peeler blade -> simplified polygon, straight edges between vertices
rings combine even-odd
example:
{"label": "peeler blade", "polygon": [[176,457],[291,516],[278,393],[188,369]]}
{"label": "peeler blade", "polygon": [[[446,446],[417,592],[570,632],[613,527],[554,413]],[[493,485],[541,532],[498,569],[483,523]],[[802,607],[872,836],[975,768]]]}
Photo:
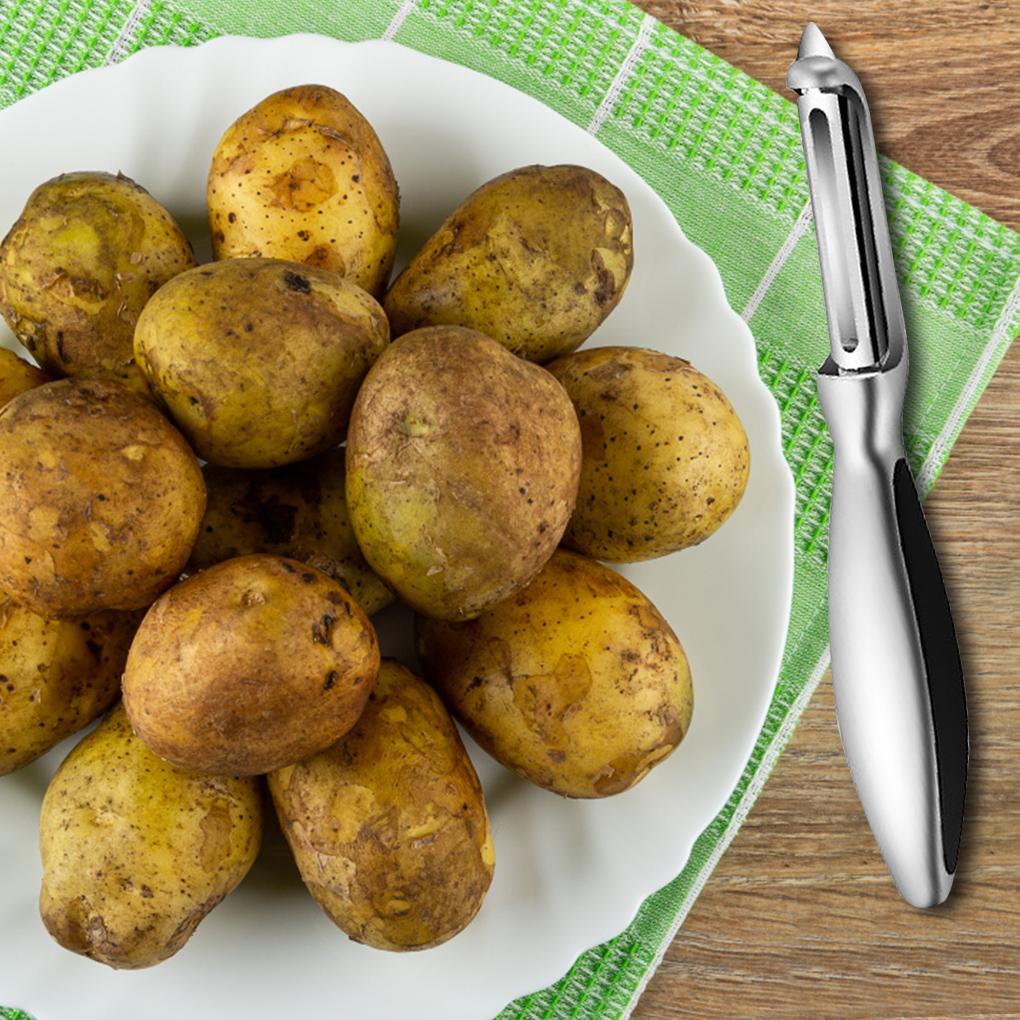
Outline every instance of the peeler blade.
{"label": "peeler blade", "polygon": [[788,71],[788,85],[798,93],[798,104],[830,332],[830,359],[821,370],[831,372],[866,372],[896,365],[906,354],[905,326],[893,259],[870,112],[861,83],[851,68],[836,57],[820,29],[812,22],[804,30],[797,58]]}

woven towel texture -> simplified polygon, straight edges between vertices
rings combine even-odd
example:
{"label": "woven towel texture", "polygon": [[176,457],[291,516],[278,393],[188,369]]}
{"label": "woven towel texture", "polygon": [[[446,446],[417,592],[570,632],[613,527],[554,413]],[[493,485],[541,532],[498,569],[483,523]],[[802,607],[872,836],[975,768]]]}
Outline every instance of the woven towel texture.
{"label": "woven towel texture", "polygon": [[[622,0],[334,0],[329,4],[305,0],[0,0],[0,108],[68,74],[123,59],[142,47],[171,44],[189,47],[225,33],[268,36],[315,31],[350,41],[383,37],[487,73],[529,93],[596,135],[640,173],[660,194],[686,233],[716,261],[731,305],[748,320],[757,344],[760,372],[781,408],[784,450],[797,484],[793,611],[783,663],[767,719],[744,773],[725,806],[701,836],[683,873],[647,900],[630,926],[616,938],[582,955],[561,982],[508,1005],[499,1020],[578,1017],[615,1019],[627,1016],[662,952],[753,803],[827,665],[825,571],[832,451],[815,394],[814,373],[828,342],[796,111],[790,102]],[[1020,236],[900,166],[884,162],[887,207],[911,340],[911,375],[905,419],[908,453],[924,493],[932,486],[960,430],[1020,325]]]}

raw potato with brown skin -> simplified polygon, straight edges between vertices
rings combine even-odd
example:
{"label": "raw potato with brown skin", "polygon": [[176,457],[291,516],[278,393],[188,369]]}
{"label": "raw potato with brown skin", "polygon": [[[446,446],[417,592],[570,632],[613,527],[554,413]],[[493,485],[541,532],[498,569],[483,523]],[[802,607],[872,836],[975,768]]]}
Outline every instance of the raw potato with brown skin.
{"label": "raw potato with brown skin", "polygon": [[666,620],[636,587],[606,566],[561,549],[528,587],[473,621],[453,624],[418,618],[419,647],[426,674],[453,713],[485,750],[507,767],[540,786],[569,798],[599,798],[629,790],[676,749],[690,726],[693,704],[690,670],[682,646]]}
{"label": "raw potato with brown skin", "polygon": [[452,324],[473,328],[493,337],[519,356],[541,363],[578,347],[595,331],[622,298],[633,266],[631,213],[624,194],[599,174],[585,167],[567,166],[527,166],[497,177],[474,192],[443,224],[394,282],[383,302],[395,337],[419,327]]}
{"label": "raw potato with brown skin", "polygon": [[388,323],[379,304],[358,286],[325,271],[271,259],[238,259],[202,266],[171,281],[147,305],[138,323],[134,344],[138,362],[162,403],[202,458],[226,467],[267,468],[305,460],[341,443],[356,393],[367,370],[389,343]]}
{"label": "raw potato with brown skin", "polygon": [[98,613],[79,621],[48,620],[11,602],[0,591],[0,777],[32,762],[66,737],[89,724],[119,697],[121,675],[138,619],[135,614],[112,612]]}
{"label": "raw potato with brown skin", "polygon": [[403,951],[429,948],[443,943],[465,928],[480,908],[494,871],[494,851],[480,783],[454,726],[437,695],[423,681],[395,662],[385,662],[361,720],[346,737],[317,757],[269,775],[269,785],[282,826],[308,889],[330,918],[353,939],[380,949]]}
{"label": "raw potato with brown skin", "polygon": [[248,471],[206,465],[204,472],[208,497],[207,509],[191,559],[191,569],[200,570],[236,556],[265,553],[292,558],[314,566],[340,583],[369,616],[393,602],[393,595],[367,564],[355,540],[347,509],[345,493],[344,451],[338,448],[311,460],[274,470]]}
{"label": "raw potato with brown skin", "polygon": [[44,368],[55,375],[112,380],[146,395],[146,384],[135,366],[132,342],[136,320],[152,294],[167,281],[195,265],[193,249],[171,216],[146,190],[125,176],[94,172],[64,174],[36,188],[20,217],[0,245],[0,311],[19,340],[28,348]]}
{"label": "raw potato with brown skin", "polygon": [[0,408],[21,393],[47,382],[49,378],[40,369],[19,357],[14,352],[0,347]]}
{"label": "raw potato with brown skin", "polygon": [[0,410],[0,587],[14,600],[44,617],[74,617],[105,609],[142,609],[175,581],[190,554],[205,507],[205,491],[200,468],[185,440],[148,400],[117,385],[101,381],[61,380],[24,392]]}
{"label": "raw potato with brown skin", "polygon": [[732,515],[746,488],[750,466],[749,442],[736,412],[719,387],[684,360],[642,348],[610,347],[584,350],[557,360],[547,367],[569,393],[579,416],[584,450],[577,506],[563,541],[565,545],[595,558],[616,562],[633,562],[650,559],[698,544],[715,532]]}
{"label": "raw potato with brown skin", "polygon": [[207,186],[207,199],[215,258],[262,256],[289,260],[337,272],[376,296],[383,292],[392,267],[399,219],[399,192],[387,155],[370,124],[344,95],[322,85],[301,85],[272,94],[242,116],[224,133],[213,155]]}
{"label": "raw potato with brown skin", "polygon": [[352,525],[367,562],[404,600],[420,612],[445,619],[468,619],[527,584],[555,550],[574,506],[582,446],[576,416],[565,391],[545,370],[515,357],[498,343],[474,331],[455,327],[437,327],[408,333],[385,352],[364,381],[352,415],[347,447],[347,496]]}
{"label": "raw potato with brown skin", "polygon": [[39,835],[43,869],[40,911],[48,932],[65,948],[114,968],[133,969],[156,965],[179,951],[208,912],[241,882],[257,856],[262,836],[262,792],[254,779],[198,776],[181,771],[155,757],[132,731],[122,706],[117,706],[96,730],[74,748],[55,775],[43,801]]}
{"label": "raw potato with brown skin", "polygon": [[343,588],[322,572],[293,560],[264,555],[242,557],[221,563],[180,583],[154,604],[141,624],[130,651],[123,680],[124,702],[134,729],[157,755],[176,765],[199,773],[249,775],[261,774],[300,761],[328,747],[352,728],[362,711],[379,669],[379,651],[375,633],[367,617]]}

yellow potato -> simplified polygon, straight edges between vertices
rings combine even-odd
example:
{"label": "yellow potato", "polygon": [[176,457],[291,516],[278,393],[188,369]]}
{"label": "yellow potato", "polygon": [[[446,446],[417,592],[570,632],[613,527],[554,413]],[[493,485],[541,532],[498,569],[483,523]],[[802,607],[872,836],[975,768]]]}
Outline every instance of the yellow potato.
{"label": "yellow potato", "polygon": [[142,187],[120,174],[86,172],[65,174],[43,184],[32,193],[22,214],[0,245],[0,311],[15,334],[46,370],[58,376],[107,379],[146,394],[145,383],[134,364],[132,344],[135,323],[145,303],[162,284],[196,264],[189,242],[166,210]]}
{"label": "yellow potato", "polygon": [[0,347],[0,409],[17,395],[48,381],[46,376],[40,369],[17,356],[14,352]]}
{"label": "yellow potato", "polygon": [[399,193],[387,155],[372,127],[346,97],[323,85],[302,85],[274,93],[239,118],[223,135],[214,153],[208,179],[207,197],[214,252],[217,258],[261,256],[289,260],[337,272],[376,296],[383,291],[393,265],[399,216]]}
{"label": "yellow potato", "polygon": [[495,855],[479,781],[454,726],[437,695],[423,681],[395,662],[385,662],[361,720],[347,736],[324,752],[300,764],[270,774],[269,785],[278,814],[305,883],[328,916],[354,940],[382,949],[401,951],[429,948],[443,943],[465,928],[479,910],[492,878]]}
{"label": "yellow potato", "polygon": [[93,721],[115,701],[120,692],[120,680],[127,654],[138,620],[134,614],[109,612],[95,614],[79,621],[48,620],[13,604],[0,591],[0,777],[33,761],[65,738]]}
{"label": "yellow potato", "polygon": [[344,451],[338,448],[312,460],[274,470],[248,471],[206,465],[204,472],[208,497],[206,514],[191,559],[191,569],[200,570],[236,556],[265,553],[291,558],[314,566],[341,584],[369,616],[392,602],[394,596],[368,566],[356,542],[347,511],[345,492]]}
{"label": "yellow potato", "polygon": [[515,357],[493,340],[460,327],[436,327],[407,334],[388,349],[366,377],[352,415],[347,447],[347,497],[352,526],[367,561],[404,601],[425,614],[451,619],[471,617],[523,586],[539,570],[556,548],[574,505],[580,457],[580,438],[575,413],[564,391],[545,370]]}
{"label": "yellow potato", "polygon": [[624,194],[593,170],[575,166],[527,166],[495,178],[470,195],[426,243],[393,284],[383,302],[395,337],[419,327],[451,324],[473,328],[492,337],[520,356],[540,363],[576,348],[587,339],[621,300],[633,266],[631,214]]}
{"label": "yellow potato", "polygon": [[136,732],[157,755],[180,767],[201,773],[255,775],[298,762],[329,746],[350,730],[360,715],[379,669],[379,650],[372,624],[344,589],[324,573],[296,561],[265,555],[241,557],[221,563],[187,579],[161,597],[146,615],[131,647],[123,679],[124,704]]}
{"label": "yellow potato", "polygon": [[133,733],[122,707],[118,705],[96,730],[77,745],[58,770],[44,798],[40,824],[40,845],[43,869],[40,911],[48,932],[65,948],[115,968],[131,969],[152,966],[172,956],[186,943],[204,916],[242,881],[258,853],[262,830],[262,796],[257,780],[200,776],[185,773],[155,757]]}
{"label": "yellow potato", "polygon": [[152,387],[202,458],[226,467],[269,468],[307,459],[341,443],[358,386],[389,340],[388,325],[379,303],[357,286],[329,272],[271,259],[236,259],[200,267],[173,280],[150,301],[139,320],[135,340],[136,356]]}
{"label": "yellow potato", "polygon": [[117,385],[101,381],[61,380],[22,393],[0,411],[0,587],[14,600],[44,617],[74,617],[105,609],[142,609],[176,580],[190,554],[205,507],[205,492],[200,468],[185,440],[149,401]]}
{"label": "yellow potato", "polygon": [[532,782],[567,797],[594,798],[620,793],[634,786],[678,747],[690,725],[693,703],[690,671],[682,646],[665,619],[639,590],[610,568],[561,549],[527,588],[470,622],[451,623],[419,618],[419,647],[426,675],[477,742],[501,763]]}
{"label": "yellow potato", "polygon": [[633,562],[661,556],[703,542],[730,517],[742,497],[749,476],[750,458],[747,436],[731,404],[718,386],[684,360],[642,348],[608,347],[584,350],[557,360],[547,367],[571,395],[581,426],[584,452],[577,505],[563,543],[591,557],[617,562]]}

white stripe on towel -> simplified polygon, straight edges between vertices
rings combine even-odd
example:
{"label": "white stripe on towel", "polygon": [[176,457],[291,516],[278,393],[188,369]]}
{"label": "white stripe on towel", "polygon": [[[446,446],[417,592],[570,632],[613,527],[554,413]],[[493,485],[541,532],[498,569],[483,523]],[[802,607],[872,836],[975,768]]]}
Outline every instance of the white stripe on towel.
{"label": "white stripe on towel", "polygon": [[749,321],[756,311],[807,228],[811,221],[811,204],[809,199],[805,204],[782,246],[776,254],[742,312],[741,317],[745,322]]}
{"label": "white stripe on towel", "polygon": [[410,13],[417,4],[418,0],[405,0],[395,14],[381,37],[384,41],[391,41],[394,37]]}
{"label": "white stripe on towel", "polygon": [[927,492],[933,482],[936,471],[963,420],[987,370],[989,364],[1004,340],[1013,340],[1005,335],[1020,305],[1020,278],[1018,278],[993,330],[992,336],[984,349],[954,406],[944,426],[932,446],[919,474],[918,485],[922,493]]}
{"label": "white stripe on towel", "polygon": [[645,14],[636,37],[600,104],[587,127],[587,131],[593,135],[597,134],[607,116],[615,104],[624,84],[636,65],[638,59],[650,43],[651,35],[657,21],[651,14]]}
{"label": "white stripe on towel", "polygon": [[152,4],[152,0],[137,0],[120,32],[114,41],[103,64],[109,65],[119,63],[127,54],[141,20],[148,12]]}

